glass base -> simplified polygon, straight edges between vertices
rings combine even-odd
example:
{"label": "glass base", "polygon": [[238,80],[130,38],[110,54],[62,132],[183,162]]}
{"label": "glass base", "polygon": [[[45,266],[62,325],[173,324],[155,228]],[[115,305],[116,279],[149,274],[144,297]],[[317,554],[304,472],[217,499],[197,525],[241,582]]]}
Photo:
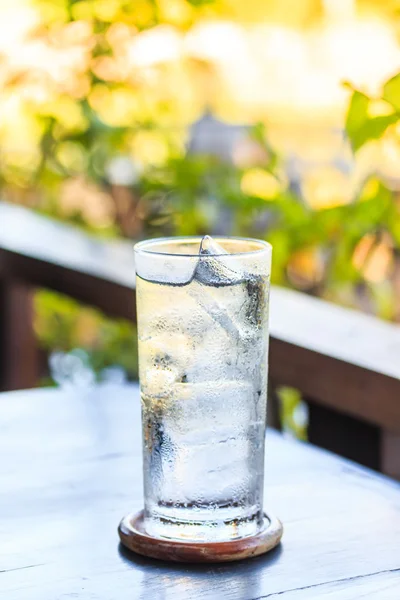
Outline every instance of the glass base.
{"label": "glass base", "polygon": [[163,506],[157,513],[145,511],[143,524],[146,532],[152,537],[176,540],[182,540],[198,542],[211,542],[228,541],[256,535],[263,526],[263,513],[257,510],[248,511],[247,515],[237,516],[238,509],[231,507],[220,507],[212,510],[208,508],[203,510],[195,509]]}

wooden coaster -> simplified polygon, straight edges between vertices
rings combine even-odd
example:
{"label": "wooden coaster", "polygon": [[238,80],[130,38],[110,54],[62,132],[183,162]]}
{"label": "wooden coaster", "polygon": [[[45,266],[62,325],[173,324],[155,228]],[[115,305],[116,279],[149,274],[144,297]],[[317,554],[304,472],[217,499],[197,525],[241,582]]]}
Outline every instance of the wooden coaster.
{"label": "wooden coaster", "polygon": [[121,522],[118,529],[119,536],[122,544],[131,550],[141,555],[158,559],[179,562],[208,563],[234,561],[257,556],[270,551],[279,544],[283,533],[282,523],[276,518],[265,515],[263,528],[255,535],[230,541],[205,543],[164,539],[151,537],[144,531],[143,520],[143,510],[138,513],[126,516]]}

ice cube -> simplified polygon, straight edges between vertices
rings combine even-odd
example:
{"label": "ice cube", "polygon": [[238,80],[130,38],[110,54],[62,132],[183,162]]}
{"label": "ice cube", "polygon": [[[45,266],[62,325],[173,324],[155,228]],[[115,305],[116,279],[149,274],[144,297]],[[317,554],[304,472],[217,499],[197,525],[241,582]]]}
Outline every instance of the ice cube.
{"label": "ice cube", "polygon": [[244,284],[246,291],[246,301],[243,305],[241,311],[244,322],[252,328],[258,329],[263,323],[265,319],[265,312],[268,308],[268,278],[257,275],[253,275],[248,277],[248,278]]}
{"label": "ice cube", "polygon": [[178,434],[193,440],[198,436],[203,440],[208,432],[215,434],[219,432],[217,439],[223,440],[230,436],[242,431],[255,422],[256,416],[254,402],[254,391],[252,381],[228,380],[212,380],[194,383],[176,383],[171,385],[170,406],[173,412],[169,413],[171,417],[170,428]]}
{"label": "ice cube", "polygon": [[[210,236],[206,235],[202,239],[200,246],[198,263],[193,275],[193,279],[205,285],[217,287],[228,286],[238,284],[244,281],[244,274],[234,262],[230,254],[214,240]],[[229,257],[228,261],[225,257]]]}
{"label": "ice cube", "polygon": [[191,285],[188,290],[190,295],[196,302],[209,316],[212,320],[218,324],[227,332],[229,336],[235,340],[240,339],[240,330],[232,315],[230,315],[228,310],[210,294],[205,294],[203,289],[199,286],[195,286]]}
{"label": "ice cube", "polygon": [[[199,260],[193,276],[193,284],[198,282],[199,286],[194,285],[189,286],[189,293],[209,316],[227,332],[231,340],[236,341],[249,337],[249,328],[254,330],[262,326],[267,300],[266,296],[267,282],[262,276],[248,273],[240,267],[237,260],[209,236],[205,235],[201,241],[199,255]],[[213,296],[212,291],[207,292],[204,286],[212,288],[234,286],[232,290],[238,299],[232,312],[232,303],[227,301],[227,307]]]}
{"label": "ice cube", "polygon": [[209,235],[204,235],[201,241],[199,253],[209,255],[225,255],[229,253]]}
{"label": "ice cube", "polygon": [[142,389],[148,396],[169,396],[172,384],[186,380],[186,374],[191,358],[193,342],[189,337],[179,333],[171,334],[169,331],[158,335],[140,339],[140,358],[139,362],[140,370],[140,377]]}
{"label": "ice cube", "polygon": [[154,367],[146,370],[141,376],[141,391],[145,396],[153,399],[160,398],[168,398],[174,386],[179,379],[179,372],[173,368],[165,368],[163,369]]}
{"label": "ice cube", "polygon": [[240,332],[235,322],[225,307],[213,297],[211,293],[205,293],[203,286],[218,287],[233,285],[242,281],[240,274],[229,267],[223,261],[225,256],[230,256],[229,253],[213,240],[210,236],[207,235],[202,238],[199,251],[199,257],[198,262],[193,274],[193,284],[199,283],[200,286],[193,285],[189,286],[189,293],[209,316],[216,322],[228,333],[230,337],[236,340],[240,337]]}
{"label": "ice cube", "polygon": [[232,337],[227,335],[216,335],[215,327],[211,327],[206,333],[204,338],[198,346],[193,354],[193,359],[186,372],[186,379],[187,383],[194,383],[210,381],[214,381],[219,382],[223,381],[240,379],[241,373],[237,366],[237,343],[232,343]]}

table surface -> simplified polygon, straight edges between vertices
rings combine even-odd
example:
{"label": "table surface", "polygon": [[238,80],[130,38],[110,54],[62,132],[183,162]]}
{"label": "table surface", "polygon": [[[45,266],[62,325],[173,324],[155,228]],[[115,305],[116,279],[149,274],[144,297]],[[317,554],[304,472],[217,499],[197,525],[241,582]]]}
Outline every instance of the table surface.
{"label": "table surface", "polygon": [[265,600],[352,600],[363,598],[382,600],[400,600],[400,485],[314,447],[285,439],[275,433],[267,433],[265,506],[280,517],[285,527],[283,543],[270,554],[243,562],[208,566],[176,564],[141,558],[125,551],[118,543],[117,526],[123,514],[142,507],[140,408],[137,387],[109,385],[87,390],[37,390],[0,394],[0,598],[7,600],[192,600]]}

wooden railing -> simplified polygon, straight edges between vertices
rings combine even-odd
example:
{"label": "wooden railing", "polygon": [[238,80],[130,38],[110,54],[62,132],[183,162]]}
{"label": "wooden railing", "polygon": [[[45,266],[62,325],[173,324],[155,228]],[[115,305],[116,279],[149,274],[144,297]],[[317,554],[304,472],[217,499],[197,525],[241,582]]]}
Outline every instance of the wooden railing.
{"label": "wooden railing", "polygon": [[[270,378],[273,386],[286,385],[299,389],[309,407],[308,437],[311,442],[389,474],[400,478],[400,327],[290,290],[273,287],[271,294]],[[99,308],[111,316],[135,319],[133,244],[128,242],[101,242],[76,229],[10,204],[0,203],[0,388],[11,389],[36,386],[38,382],[38,351],[32,325],[32,294],[35,287],[43,287],[58,291]],[[275,426],[280,425],[273,399],[269,411]]]}

